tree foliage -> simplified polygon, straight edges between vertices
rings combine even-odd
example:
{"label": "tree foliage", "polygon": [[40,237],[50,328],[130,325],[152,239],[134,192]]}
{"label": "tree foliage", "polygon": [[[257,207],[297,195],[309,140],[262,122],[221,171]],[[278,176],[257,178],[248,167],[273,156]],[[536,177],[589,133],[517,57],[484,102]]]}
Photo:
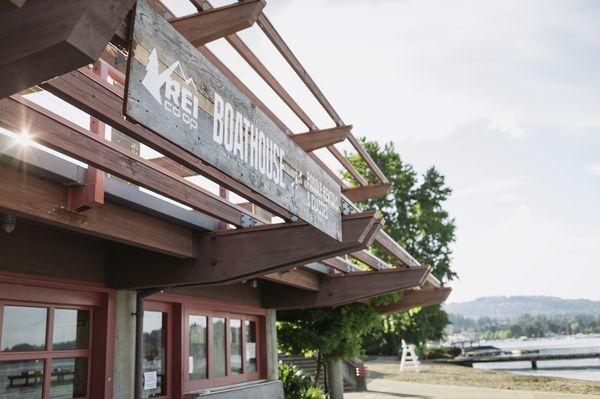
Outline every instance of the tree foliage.
{"label": "tree foliage", "polygon": [[[421,263],[432,267],[432,273],[443,283],[456,278],[456,273],[451,270],[451,245],[455,239],[455,222],[444,207],[452,191],[446,184],[444,176],[433,166],[420,176],[411,165],[403,161],[391,142],[381,146],[378,142],[361,139],[361,143],[392,184],[390,191],[384,198],[370,199],[359,204],[363,209],[374,209],[380,212],[386,220],[385,231]],[[364,345],[368,353],[394,354],[400,345],[401,339],[417,344],[422,344],[428,340],[440,340],[449,318],[439,305],[425,308],[385,316],[365,339]],[[358,154],[347,154],[350,162],[372,185],[380,182]],[[401,299],[401,292],[374,299],[375,304],[385,304]],[[398,264],[390,254],[380,248],[375,247],[374,253],[391,264]],[[345,177],[352,180],[351,175],[347,173]]]}
{"label": "tree foliage", "polygon": [[[280,348],[284,353],[297,354],[317,354],[319,362],[357,355],[363,345],[372,353],[395,353],[402,338],[413,343],[422,343],[429,339],[441,339],[448,316],[437,306],[402,313],[384,317],[379,316],[372,305],[354,303],[333,308],[300,310],[279,312],[278,335]],[[358,205],[365,209],[378,210],[386,219],[385,230],[420,262],[432,266],[434,275],[442,281],[452,280],[457,275],[450,269],[451,255],[450,245],[454,239],[454,221],[445,209],[444,204],[451,192],[445,183],[444,177],[434,168],[430,168],[423,176],[419,176],[410,165],[402,161],[391,142],[382,148],[378,143],[361,140],[362,144],[392,183],[391,191],[385,198],[368,200]],[[347,154],[348,159],[370,183],[377,184],[378,180],[357,154]],[[384,304],[401,299],[402,293],[396,293],[374,299],[376,305]],[[396,264],[395,260],[384,251],[376,250],[377,255],[392,264]]]}

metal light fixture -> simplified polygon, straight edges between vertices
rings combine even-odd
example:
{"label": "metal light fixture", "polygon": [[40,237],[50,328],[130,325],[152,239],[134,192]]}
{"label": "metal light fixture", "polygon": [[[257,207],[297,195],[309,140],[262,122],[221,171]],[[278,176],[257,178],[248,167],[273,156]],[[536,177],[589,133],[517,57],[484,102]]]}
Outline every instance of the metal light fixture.
{"label": "metal light fixture", "polygon": [[16,219],[17,219],[15,215],[6,213],[0,213],[0,224],[3,232],[7,234],[8,234],[12,233],[15,229],[16,225]]}

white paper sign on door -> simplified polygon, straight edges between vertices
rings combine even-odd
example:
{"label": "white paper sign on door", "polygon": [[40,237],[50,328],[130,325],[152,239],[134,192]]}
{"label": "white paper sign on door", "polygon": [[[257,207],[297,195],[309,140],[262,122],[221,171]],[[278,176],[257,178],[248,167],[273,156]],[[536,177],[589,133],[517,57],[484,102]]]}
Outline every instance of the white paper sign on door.
{"label": "white paper sign on door", "polygon": [[144,390],[152,390],[157,388],[157,372],[155,371],[151,371],[149,372],[144,372]]}

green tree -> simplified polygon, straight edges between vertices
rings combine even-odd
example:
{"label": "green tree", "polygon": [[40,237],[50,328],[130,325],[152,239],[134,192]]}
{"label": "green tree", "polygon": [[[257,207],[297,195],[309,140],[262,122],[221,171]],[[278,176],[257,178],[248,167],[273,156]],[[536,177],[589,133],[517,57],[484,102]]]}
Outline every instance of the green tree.
{"label": "green tree", "polygon": [[[382,147],[378,142],[361,139],[361,143],[392,184],[390,191],[386,197],[370,199],[357,205],[364,209],[374,209],[380,212],[386,220],[385,231],[421,263],[432,267],[432,274],[444,283],[456,278],[456,273],[451,270],[451,245],[455,239],[455,222],[444,206],[452,191],[446,184],[444,176],[434,167],[430,168],[420,177],[411,165],[403,161],[392,142],[386,144]],[[422,344],[429,340],[441,339],[449,318],[440,306],[431,306],[420,310],[386,316],[365,339],[365,345],[371,352],[392,354],[397,350],[402,338],[416,344]],[[380,182],[358,153],[346,154],[350,162],[367,180],[370,184],[376,184]],[[379,257],[393,264],[398,263],[390,254],[377,247],[373,250]],[[400,294],[392,294],[375,300],[380,303],[392,302],[401,298]],[[352,176],[347,172],[343,177],[352,180]],[[377,339],[382,344],[377,348]]]}

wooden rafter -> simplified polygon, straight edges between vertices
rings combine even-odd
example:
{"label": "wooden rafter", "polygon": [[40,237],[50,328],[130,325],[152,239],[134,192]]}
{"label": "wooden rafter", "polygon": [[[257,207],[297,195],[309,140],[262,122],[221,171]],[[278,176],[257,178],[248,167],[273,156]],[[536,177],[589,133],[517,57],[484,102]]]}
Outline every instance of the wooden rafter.
{"label": "wooden rafter", "polygon": [[[257,25],[259,26],[288,63],[327,112],[338,126],[343,126],[345,124],[308,73],[294,54],[265,15],[261,13],[257,21]],[[386,177],[377,165],[352,134],[348,137],[351,143],[382,183],[387,183],[388,181]]]}
{"label": "wooden rafter", "polygon": [[262,279],[281,284],[312,291],[319,291],[319,281],[317,275],[307,270],[297,268],[289,271],[274,273],[263,276]]}
{"label": "wooden rafter", "polygon": [[236,3],[175,19],[170,21],[174,28],[178,30],[190,43],[197,47],[201,46],[211,41],[234,33],[252,26],[258,17],[265,5],[264,0],[249,0],[240,3]]}
{"label": "wooden rafter", "polygon": [[366,250],[362,250],[364,251],[359,251],[351,253],[350,255],[355,258],[362,262],[371,268],[375,270],[379,270],[392,268],[392,266],[387,263],[373,254]]}
{"label": "wooden rafter", "polygon": [[86,234],[182,258],[193,257],[193,234],[191,230],[116,204],[107,202],[101,207],[91,209],[82,215],[66,210],[67,187],[49,181],[18,169],[0,165],[0,210],[12,213],[25,218]]}
{"label": "wooden rafter", "polygon": [[219,184],[287,220],[291,218],[290,212],[241,184],[217,169],[201,162],[198,158],[144,127],[127,121],[122,115],[123,99],[123,94],[121,90],[101,80],[90,72],[85,70],[78,70],[44,83],[43,88],[118,130],[160,152],[180,165],[197,173],[219,182]]}
{"label": "wooden rafter", "polygon": [[426,288],[415,290],[408,290],[404,291],[402,300],[383,306],[377,307],[376,310],[381,314],[387,314],[404,311],[417,307],[425,307],[443,303],[447,298],[453,289],[446,287],[440,288],[432,287],[430,288]]}
{"label": "wooden rafter", "polygon": [[322,277],[319,292],[308,292],[299,290],[292,292],[288,289],[280,287],[274,287],[266,291],[263,297],[263,306],[267,308],[282,309],[314,308],[319,307],[330,307],[358,301],[368,298],[400,290],[420,286],[431,269],[427,267],[416,267],[414,268],[392,269],[375,272],[360,272]]}
{"label": "wooden rafter", "polygon": [[261,277],[268,274],[289,270],[300,264],[305,264],[363,248],[377,231],[382,217],[372,212],[345,216],[342,224],[343,242],[337,241],[304,222],[274,224],[239,230],[228,230],[201,234],[197,236],[196,249],[199,255],[197,259],[184,261],[161,255],[128,247],[118,247],[114,249],[109,263],[115,272],[112,274],[110,283],[113,288],[144,288],[166,286],[211,285],[229,283]]}
{"label": "wooden rafter", "polygon": [[26,0],[0,0],[0,14],[15,10],[22,7],[24,5],[25,1]]}
{"label": "wooden rafter", "polygon": [[111,174],[175,200],[214,218],[241,227],[242,215],[248,212],[233,204],[225,202],[217,196],[156,165],[151,162],[125,150],[118,146],[33,103],[22,97],[15,95],[0,101],[0,119],[18,131],[26,127],[36,140],[49,147]]}
{"label": "wooden rafter", "polygon": [[359,271],[363,271],[358,266],[347,260],[342,257],[333,257],[335,258],[326,259],[321,261],[326,265],[334,269],[343,273],[347,273]]}
{"label": "wooden rafter", "polygon": [[111,0],[73,0],[57,6],[54,0],[31,0],[24,6],[8,13],[0,14],[0,52],[2,56],[0,60],[0,99],[49,79],[95,61],[101,54],[132,6],[134,0],[115,1]]}
{"label": "wooden rafter", "polygon": [[379,184],[370,185],[348,188],[343,189],[342,192],[347,198],[354,202],[358,202],[363,201],[370,199],[383,197],[388,194],[391,187],[391,183],[383,183]]}
{"label": "wooden rafter", "polygon": [[320,148],[327,147],[345,140],[351,132],[352,126],[348,126],[334,127],[334,128],[319,130],[302,133],[291,136],[292,140],[306,152],[310,152]]}

